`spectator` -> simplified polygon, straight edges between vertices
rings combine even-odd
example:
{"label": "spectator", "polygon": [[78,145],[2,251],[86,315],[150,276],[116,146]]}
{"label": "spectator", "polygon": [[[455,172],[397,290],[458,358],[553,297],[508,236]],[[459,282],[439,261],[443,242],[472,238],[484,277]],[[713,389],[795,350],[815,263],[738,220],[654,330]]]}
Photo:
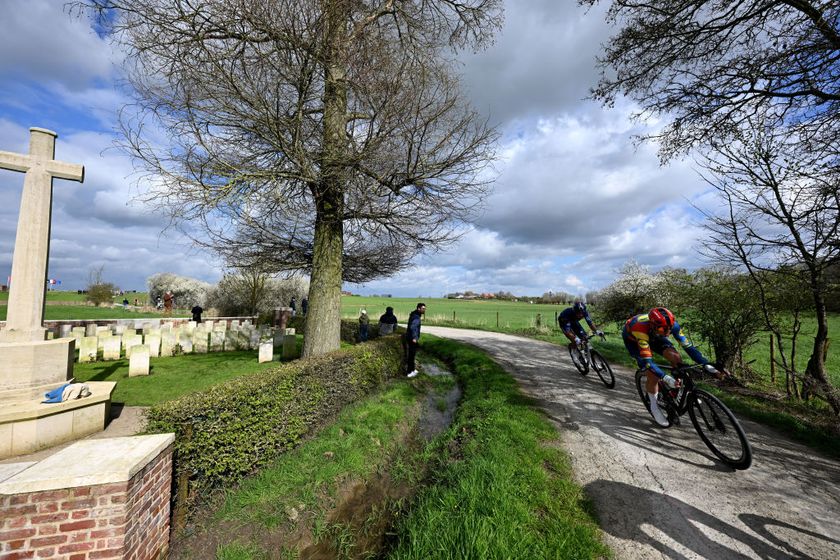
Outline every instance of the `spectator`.
{"label": "spectator", "polygon": [[123,308],[123,309],[127,309],[129,302],[127,298],[124,298],[122,302]]}
{"label": "spectator", "polygon": [[398,321],[393,311],[393,307],[388,306],[384,314],[379,317],[379,329],[380,335],[385,335],[392,334],[395,330]]}
{"label": "spectator", "polygon": [[301,301],[301,310],[303,315],[306,315],[308,311],[308,299],[307,297],[303,297]]}
{"label": "spectator", "polygon": [[359,338],[362,343],[368,340],[369,328],[369,318],[367,314],[366,310],[362,309],[359,318]]}
{"label": "spectator", "polygon": [[296,316],[296,298],[293,296],[290,301],[289,306],[292,310],[292,316]]}
{"label": "spectator", "polygon": [[139,302],[138,298],[135,298],[134,301],[134,306],[137,307],[139,306]]}
{"label": "spectator", "polygon": [[164,310],[166,315],[171,315],[174,302],[174,297],[171,291],[167,290],[163,297]]}
{"label": "spectator", "polygon": [[426,307],[425,303],[418,303],[416,308],[409,316],[406,333],[403,340],[406,353],[407,373],[407,377],[412,378],[418,375],[416,368],[415,357],[419,342],[422,317],[425,313]]}
{"label": "spectator", "polygon": [[198,323],[202,323],[201,314],[203,313],[203,309],[199,304],[195,304],[191,310],[192,316],[192,320]]}
{"label": "spectator", "polygon": [[160,310],[163,309],[163,302],[161,298],[159,296],[156,301],[156,309]]}

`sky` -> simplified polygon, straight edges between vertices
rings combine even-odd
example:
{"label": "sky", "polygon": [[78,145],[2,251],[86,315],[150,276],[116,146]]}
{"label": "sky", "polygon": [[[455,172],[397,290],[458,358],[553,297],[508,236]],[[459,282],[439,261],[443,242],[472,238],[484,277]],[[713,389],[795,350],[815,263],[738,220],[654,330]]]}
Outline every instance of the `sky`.
{"label": "sky", "polygon": [[[539,295],[552,290],[580,294],[609,285],[624,262],[632,258],[655,269],[665,266],[695,268],[703,264],[694,246],[703,234],[694,204],[703,205],[708,189],[687,160],[660,166],[655,145],[634,142],[635,135],[656,130],[660,123],[632,121],[633,103],[622,99],[609,109],[585,98],[598,77],[595,58],[614,30],[605,24],[601,12],[554,0],[506,0],[505,25],[489,49],[464,55],[461,70],[464,91],[473,104],[501,132],[495,182],[484,207],[458,243],[443,252],[420,256],[414,267],[396,276],[346,288],[356,293],[435,297],[458,291],[508,291],[518,295]],[[62,289],[81,289],[87,284],[92,270],[102,268],[103,278],[126,290],[145,290],[147,277],[165,271],[213,282],[220,278],[224,265],[212,254],[203,253],[137,198],[145,191],[129,158],[113,146],[118,134],[118,111],[129,101],[120,88],[121,53],[104,37],[100,37],[88,19],[66,13],[63,0],[4,0],[0,28],[0,151],[27,152],[30,126],[57,131],[56,160],[85,165],[84,184],[55,179],[48,277],[60,280]],[[0,169],[0,284],[10,275],[23,174]]]}

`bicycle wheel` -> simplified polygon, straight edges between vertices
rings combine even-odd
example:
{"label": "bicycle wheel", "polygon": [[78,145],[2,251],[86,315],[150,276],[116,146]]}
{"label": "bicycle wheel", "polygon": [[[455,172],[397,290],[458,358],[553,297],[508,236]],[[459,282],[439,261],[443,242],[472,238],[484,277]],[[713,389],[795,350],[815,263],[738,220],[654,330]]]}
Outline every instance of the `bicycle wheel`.
{"label": "bicycle wheel", "polygon": [[[657,403],[659,408],[665,415],[668,421],[668,427],[672,426],[676,423],[679,423],[679,417],[673,400],[668,398],[663,391],[660,390],[657,395]],[[637,370],[635,377],[636,385],[638,393],[648,413],[650,413],[650,406],[649,397],[645,386],[647,375],[647,370]]]}
{"label": "bicycle wheel", "polygon": [[607,388],[615,388],[615,378],[610,366],[600,353],[592,349],[591,354],[592,366],[600,378]]}
{"label": "bicycle wheel", "polygon": [[569,352],[573,363],[581,375],[586,375],[589,369],[587,361],[582,352],[577,348],[573,346],[569,346]]}
{"label": "bicycle wheel", "polygon": [[750,467],[752,460],[752,451],[749,443],[742,428],[733,414],[717,397],[701,389],[697,389],[690,397],[688,411],[694,427],[703,441],[713,453],[725,463],[735,469],[744,470]]}

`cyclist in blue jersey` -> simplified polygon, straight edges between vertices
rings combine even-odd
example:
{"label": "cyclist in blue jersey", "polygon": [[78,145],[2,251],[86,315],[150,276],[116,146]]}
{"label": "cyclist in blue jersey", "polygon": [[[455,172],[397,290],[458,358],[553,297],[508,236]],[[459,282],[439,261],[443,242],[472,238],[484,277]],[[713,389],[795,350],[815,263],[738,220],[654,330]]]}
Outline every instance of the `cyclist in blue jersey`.
{"label": "cyclist in blue jersey", "polygon": [[559,326],[572,345],[576,347],[581,343],[581,337],[585,337],[585,330],[579,322],[584,319],[593,332],[592,334],[603,335],[602,331],[598,330],[591,317],[584,302],[576,301],[572,307],[567,308],[560,313],[557,318]]}

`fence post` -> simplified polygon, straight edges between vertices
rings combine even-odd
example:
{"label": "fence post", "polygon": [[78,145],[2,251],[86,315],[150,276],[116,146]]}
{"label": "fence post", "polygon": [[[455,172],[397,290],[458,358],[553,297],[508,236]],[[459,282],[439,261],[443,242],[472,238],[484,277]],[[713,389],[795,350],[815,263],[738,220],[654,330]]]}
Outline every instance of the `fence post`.
{"label": "fence post", "polygon": [[541,328],[541,315],[539,312],[536,316],[536,326],[537,328]]}
{"label": "fence post", "polygon": [[453,310],[453,322],[457,321],[456,320],[456,312],[457,311]]}
{"label": "fence post", "polygon": [[776,381],[775,359],[774,342],[773,335],[771,333],[770,338],[770,364],[771,381],[774,385]]}
{"label": "fence post", "polygon": [[496,315],[496,327],[499,328],[499,313],[497,310]]}

